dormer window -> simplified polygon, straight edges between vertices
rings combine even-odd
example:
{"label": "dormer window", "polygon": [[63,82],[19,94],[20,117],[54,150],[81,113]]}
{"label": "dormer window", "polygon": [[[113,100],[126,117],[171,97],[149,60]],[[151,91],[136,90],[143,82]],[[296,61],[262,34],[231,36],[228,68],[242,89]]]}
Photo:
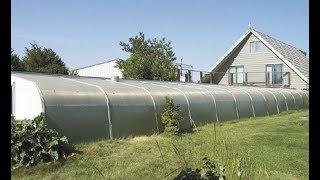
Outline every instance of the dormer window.
{"label": "dormer window", "polygon": [[250,53],[254,53],[261,52],[261,48],[262,44],[261,46],[261,41],[253,41],[251,42],[250,43]]}

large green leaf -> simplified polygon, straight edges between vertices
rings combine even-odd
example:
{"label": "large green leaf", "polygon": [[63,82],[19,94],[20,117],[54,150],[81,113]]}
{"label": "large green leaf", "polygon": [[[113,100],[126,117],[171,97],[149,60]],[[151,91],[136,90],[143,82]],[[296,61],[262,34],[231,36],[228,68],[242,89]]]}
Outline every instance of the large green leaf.
{"label": "large green leaf", "polygon": [[[15,168],[21,166],[27,166],[34,165],[40,162],[56,161],[63,157],[63,155],[68,155],[72,153],[73,147],[68,143],[68,139],[64,136],[62,137],[54,130],[48,129],[44,122],[44,117],[42,113],[41,115],[32,120],[28,120],[28,122],[16,121],[12,118],[11,121],[11,165]],[[67,154],[59,154],[59,152],[67,152]]]}

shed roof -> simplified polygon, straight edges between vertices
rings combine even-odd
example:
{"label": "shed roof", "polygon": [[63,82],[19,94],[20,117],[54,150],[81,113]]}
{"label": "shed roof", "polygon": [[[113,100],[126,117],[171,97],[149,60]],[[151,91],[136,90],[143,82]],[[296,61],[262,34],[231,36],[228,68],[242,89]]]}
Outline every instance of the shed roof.
{"label": "shed roof", "polygon": [[108,63],[114,61],[122,60],[119,58],[115,58],[117,59],[113,59],[98,63],[86,66],[75,69],[73,70],[78,70],[83,69],[94,66],[103,64]]}

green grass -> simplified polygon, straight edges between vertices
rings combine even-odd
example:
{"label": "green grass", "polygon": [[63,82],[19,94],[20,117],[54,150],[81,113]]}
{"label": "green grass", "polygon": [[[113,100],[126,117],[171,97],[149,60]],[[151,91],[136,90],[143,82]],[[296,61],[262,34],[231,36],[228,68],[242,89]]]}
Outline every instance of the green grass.
{"label": "green grass", "polygon": [[[236,179],[237,160],[242,158],[241,165],[243,175],[243,179],[308,179],[308,153],[309,121],[308,110],[302,110],[300,111],[288,112],[273,116],[237,120],[220,123],[210,124],[200,127],[194,133],[190,133],[179,136],[172,136],[164,134],[115,140],[106,140],[94,142],[76,144],[77,149],[84,152],[71,157],[62,165],[58,163],[44,164],[43,163],[33,167],[23,168],[12,170],[12,179],[19,179],[136,179],[172,179],[176,176],[185,165],[194,168],[202,166],[202,158],[206,156],[212,160],[220,162],[226,166],[226,175],[228,179]],[[175,152],[174,147],[178,148],[178,152]]]}

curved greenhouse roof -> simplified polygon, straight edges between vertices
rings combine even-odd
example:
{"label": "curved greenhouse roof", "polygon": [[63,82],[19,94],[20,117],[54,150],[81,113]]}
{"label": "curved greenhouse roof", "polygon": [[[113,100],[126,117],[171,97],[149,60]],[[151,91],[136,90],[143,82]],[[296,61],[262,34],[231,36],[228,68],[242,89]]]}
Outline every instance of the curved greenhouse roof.
{"label": "curved greenhouse roof", "polygon": [[[163,102],[166,96],[173,98],[174,102],[179,105],[184,118],[182,125],[186,128],[216,121],[222,121],[246,117],[265,116],[279,113],[283,111],[308,107],[309,99],[307,91],[287,89],[282,89],[247,87],[235,87],[205,84],[199,84],[176,82],[125,80],[121,80],[117,82],[100,78],[69,76],[58,76],[30,73],[22,73],[12,72],[11,79],[14,84],[16,102],[14,110],[17,117],[25,118],[21,109],[29,113],[35,109],[35,106],[40,107],[39,111],[44,112],[48,126],[57,130],[73,140],[103,138],[109,138],[124,137],[132,135],[150,134],[154,132],[157,132],[163,128],[160,122],[160,114]],[[20,104],[17,97],[21,97],[21,102]],[[38,97],[38,101],[34,100]]]}

